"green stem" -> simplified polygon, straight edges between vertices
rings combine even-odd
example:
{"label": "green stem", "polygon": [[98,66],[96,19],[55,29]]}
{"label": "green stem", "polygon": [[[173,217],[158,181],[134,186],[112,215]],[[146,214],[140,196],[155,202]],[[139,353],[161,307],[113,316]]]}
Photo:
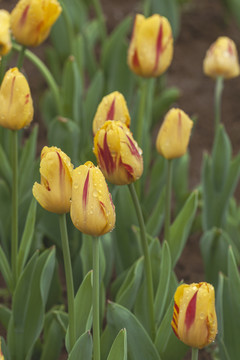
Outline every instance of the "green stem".
{"label": "green stem", "polygon": [[146,17],[150,16],[151,2],[151,0],[145,0],[143,6],[143,12],[145,17]]}
{"label": "green stem", "polygon": [[99,310],[99,241],[100,241],[98,237],[94,237],[92,238],[93,246],[93,360],[100,360],[100,331]]}
{"label": "green stem", "polygon": [[165,211],[164,238],[167,241],[169,241],[170,233],[170,228],[171,208],[171,200],[172,180],[172,160],[167,160],[167,172],[166,191]]}
{"label": "green stem", "polygon": [[14,130],[11,131],[12,141],[12,170],[13,174],[12,189],[12,223],[11,252],[11,261],[13,277],[13,285],[15,289],[18,277],[17,263],[18,247],[18,132]]}
{"label": "green stem", "polygon": [[223,89],[224,81],[223,77],[219,76],[216,78],[215,89],[215,100],[214,104],[215,116],[215,135],[216,133],[221,121],[221,101],[222,93]]}
{"label": "green stem", "polygon": [[198,360],[198,348],[192,348],[192,360]]}
{"label": "green stem", "polygon": [[25,53],[26,47],[22,45],[21,44],[21,49],[19,53],[18,61],[17,62],[17,66],[19,70],[20,71],[21,71],[21,67],[22,69]]}
{"label": "green stem", "polygon": [[144,257],[144,263],[146,279],[147,284],[148,302],[147,307],[149,315],[150,326],[151,330],[151,337],[153,341],[155,337],[155,332],[154,309],[154,295],[153,288],[152,271],[150,258],[147,240],[145,228],[145,225],[141,208],[136,192],[135,187],[133,183],[128,185],[131,195],[135,208],[137,217],[139,222],[140,232],[141,244]]}
{"label": "green stem", "polygon": [[[60,93],[59,88],[54,78],[51,73],[43,62],[34,54],[29,50],[25,50],[25,56],[36,66],[43,76],[48,84],[52,92],[60,115],[62,114],[62,105],[60,97]],[[13,48],[17,51],[21,51],[21,46],[15,43],[12,44]]]}
{"label": "green stem", "polygon": [[66,220],[66,214],[60,214],[59,217],[60,228],[62,244],[62,248],[64,261],[65,274],[66,278],[67,294],[68,307],[69,327],[69,339],[70,349],[69,353],[71,351],[75,343],[76,339],[75,324],[75,320],[77,321],[77,319],[75,319],[74,311],[74,290],[72,272],[71,260],[69,246],[67,229]]}
{"label": "green stem", "polygon": [[100,1],[101,0],[93,0],[93,5],[95,9],[97,17],[101,25],[101,38],[103,44],[105,40],[107,35],[107,32],[105,20],[102,8]]}
{"label": "green stem", "polygon": [[147,80],[145,79],[141,79],[140,94],[140,102],[138,116],[137,123],[137,127],[136,138],[139,146],[141,147],[142,145],[142,140],[144,123],[144,119],[146,103],[147,91]]}

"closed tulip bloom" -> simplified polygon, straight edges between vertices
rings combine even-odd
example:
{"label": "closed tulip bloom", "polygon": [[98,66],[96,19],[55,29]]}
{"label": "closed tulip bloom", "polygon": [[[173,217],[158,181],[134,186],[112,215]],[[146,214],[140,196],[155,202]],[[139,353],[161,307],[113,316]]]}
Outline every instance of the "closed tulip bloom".
{"label": "closed tulip bloom", "polygon": [[188,116],[185,112],[179,109],[173,108],[167,113],[161,126],[157,137],[156,144],[157,151],[164,157],[167,159],[172,159],[177,158],[182,156],[186,153],[190,137],[193,122]]}
{"label": "closed tulip bloom", "polygon": [[97,109],[93,122],[93,134],[95,135],[96,133],[102,126],[107,120],[111,120],[120,121],[124,123],[129,127],[130,125],[130,121],[131,121],[127,105],[125,99],[123,95],[117,91],[115,91],[104,97],[103,98]]}
{"label": "closed tulip bloom", "polygon": [[89,161],[73,170],[72,200],[70,213],[72,221],[75,227],[83,233],[95,236],[99,236],[111,231],[115,225],[115,208],[112,202],[111,194],[110,194],[104,177],[100,169],[96,167]]}
{"label": "closed tulip bloom", "polygon": [[148,18],[145,18],[142,14],[137,14],[135,20],[132,36],[128,52],[128,64],[131,70],[138,75],[145,77],[156,77],[165,72],[171,63],[173,55],[173,43],[172,30],[168,20],[165,17],[155,14]]}
{"label": "closed tulip bloom", "polygon": [[0,55],[4,56],[4,55],[8,54],[11,49],[12,45],[11,43],[10,28],[10,15],[7,11],[3,10],[0,10]]}
{"label": "closed tulip bloom", "polygon": [[62,10],[61,6],[57,0],[20,0],[17,4],[13,10],[11,14],[11,26],[12,32],[17,42],[23,45],[28,46],[37,46],[43,42],[48,36],[52,26],[58,18]]}
{"label": "closed tulip bloom", "polygon": [[18,130],[30,124],[33,118],[33,108],[32,99],[29,86],[27,81],[23,74],[16,68],[12,68],[6,72],[0,88],[0,126],[13,130]]}
{"label": "closed tulip bloom", "polygon": [[72,177],[73,165],[72,165],[69,157],[62,151],[56,147],[50,147],[45,146],[42,150],[41,155],[40,168],[41,180],[41,184],[35,182],[32,190],[34,196],[39,203],[44,209],[54,213],[61,214],[66,213],[70,211],[70,203],[72,188]]}
{"label": "closed tulip bloom", "polygon": [[97,133],[94,138],[94,152],[97,158],[98,163],[106,179],[113,184],[122,185],[132,183],[142,176],[143,168],[142,150],[138,146],[137,142],[133,138],[132,134],[126,125],[119,121],[107,121]]}
{"label": "closed tulip bloom", "polygon": [[171,324],[174,332],[181,341],[190,346],[201,349],[214,341],[217,333],[217,320],[215,308],[215,294],[213,286],[205,282],[195,283],[189,285],[183,284],[178,287],[174,296],[174,308],[173,319]]}
{"label": "closed tulip bloom", "polygon": [[219,37],[211,46],[207,52],[204,60],[203,67],[204,73],[209,76],[215,78],[221,76],[226,79],[233,78],[238,76],[240,72],[239,65],[238,56],[235,43],[231,39],[227,37]]}

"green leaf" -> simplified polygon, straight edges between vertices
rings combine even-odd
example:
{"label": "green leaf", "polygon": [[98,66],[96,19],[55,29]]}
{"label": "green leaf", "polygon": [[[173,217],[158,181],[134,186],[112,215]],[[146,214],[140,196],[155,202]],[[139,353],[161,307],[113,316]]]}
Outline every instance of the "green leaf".
{"label": "green leaf", "polygon": [[190,232],[197,208],[198,202],[198,192],[194,191],[189,197],[185,203],[181,211],[170,228],[170,233],[169,246],[171,254],[172,262],[172,266],[174,267],[181,254],[183,249],[185,245]]}
{"label": "green leaf", "polygon": [[27,217],[24,230],[21,241],[18,254],[18,260],[17,258],[18,264],[18,273],[21,274],[21,272],[27,260],[31,248],[35,227],[36,212],[37,204],[35,198],[33,198],[29,208]]}
{"label": "green leaf", "polygon": [[0,143],[0,174],[6,181],[8,185],[11,185],[12,179],[12,170],[9,161],[5,152],[3,148]]}
{"label": "green leaf", "polygon": [[148,359],[155,360],[160,360],[160,356],[159,356],[155,347],[152,341],[147,333],[140,323],[136,318],[130,311],[123,307],[115,303],[109,302],[107,312],[107,321],[116,334],[121,328],[126,328],[127,333],[128,355],[128,360],[144,360]]}
{"label": "green leaf", "polygon": [[127,336],[126,329],[121,329],[123,330],[120,330],[115,340],[114,341],[109,354],[107,360],[127,360]]}
{"label": "green leaf", "polygon": [[147,222],[146,225],[146,231],[153,236],[158,236],[162,227],[163,222],[164,218],[165,202],[165,187],[164,187],[159,195],[158,200],[153,210],[153,211],[149,217]]}
{"label": "green leaf", "polygon": [[7,306],[1,305],[0,306],[0,322],[5,329],[7,329],[8,325],[11,315],[11,310],[6,307]]}
{"label": "green leaf", "polygon": [[68,360],[92,360],[92,351],[93,347],[92,338],[90,331],[87,331],[78,339],[69,355]]}
{"label": "green leaf", "polygon": [[153,120],[152,125],[153,125],[159,121],[169,109],[172,105],[174,103],[179,99],[180,95],[180,90],[176,87],[168,87],[170,88],[165,88],[159,95],[154,98],[153,109]]}
{"label": "green leaf", "polygon": [[9,290],[11,290],[13,287],[13,283],[12,272],[10,266],[10,265],[6,256],[1,246],[0,247],[0,271],[4,279]]}
{"label": "green leaf", "polygon": [[231,293],[231,297],[233,304],[234,313],[240,315],[240,275],[236,262],[233,251],[231,247],[229,247],[228,256],[228,269],[229,285]]}

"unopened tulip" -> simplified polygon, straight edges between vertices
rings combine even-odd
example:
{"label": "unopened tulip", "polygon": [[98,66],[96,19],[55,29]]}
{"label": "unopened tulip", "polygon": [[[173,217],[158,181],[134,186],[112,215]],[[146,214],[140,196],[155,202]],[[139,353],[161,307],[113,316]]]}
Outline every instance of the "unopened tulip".
{"label": "unopened tulip", "polygon": [[110,194],[104,177],[100,169],[96,167],[89,161],[73,170],[72,200],[70,213],[72,221],[75,227],[83,233],[95,236],[99,236],[111,231],[115,225],[115,208],[112,202],[111,194]]}
{"label": "unopened tulip", "polygon": [[10,15],[7,11],[3,10],[0,10],[0,55],[4,55],[8,54],[11,49],[12,45],[11,43],[10,28]]}
{"label": "unopened tulip", "polygon": [[28,46],[37,46],[43,42],[48,36],[52,26],[58,18],[62,10],[61,6],[57,0],[20,0],[17,4],[13,10],[11,14],[11,26],[12,32],[17,42],[23,45]]}
{"label": "unopened tulip", "polygon": [[177,158],[183,156],[186,152],[190,137],[193,122],[188,116],[185,112],[179,109],[173,108],[167,113],[161,126],[157,137],[156,144],[157,151],[164,157],[167,159],[172,159]]}
{"label": "unopened tulip", "polygon": [[233,78],[239,75],[240,73],[239,65],[238,56],[235,43],[231,39],[227,37],[219,37],[211,46],[207,52],[204,60],[203,67],[204,73],[209,76],[215,78],[221,76],[226,79]]}
{"label": "unopened tulip", "polygon": [[97,158],[97,161],[106,179],[113,184],[122,185],[131,183],[137,180],[142,175],[143,169],[142,151],[136,142],[133,138],[132,134],[126,125],[119,121],[107,121],[97,133],[94,138],[94,152]]}
{"label": "unopened tulip", "polygon": [[27,81],[23,74],[16,68],[12,68],[6,72],[0,88],[0,126],[13,130],[18,130],[30,124],[33,118],[33,108],[32,99],[29,86]]}
{"label": "unopened tulip", "polygon": [[93,134],[95,135],[96,133],[102,126],[107,120],[111,120],[120,121],[124,123],[129,127],[130,125],[130,117],[127,105],[125,99],[123,95],[117,91],[115,91],[104,97],[103,98],[97,109],[93,122]]}
{"label": "unopened tulip", "polygon": [[35,182],[33,188],[33,195],[43,208],[49,211],[54,213],[61,214],[69,212],[70,208],[70,203],[72,187],[72,177],[73,165],[72,165],[69,157],[62,151],[56,147],[50,147],[45,146],[42,150],[41,155],[40,168],[41,180],[41,184]]}
{"label": "unopened tulip", "polygon": [[173,55],[173,43],[172,30],[168,20],[165,17],[155,14],[148,18],[145,18],[142,14],[137,14],[135,20],[132,36],[128,52],[128,64],[131,70],[138,75],[145,77],[156,77],[165,72],[171,63]]}
{"label": "unopened tulip", "polygon": [[189,285],[183,284],[178,287],[174,296],[174,308],[173,319],[171,324],[174,332],[181,341],[190,346],[201,349],[202,348],[213,342],[217,333],[217,321],[215,307],[215,294],[213,286],[205,282],[195,283]]}

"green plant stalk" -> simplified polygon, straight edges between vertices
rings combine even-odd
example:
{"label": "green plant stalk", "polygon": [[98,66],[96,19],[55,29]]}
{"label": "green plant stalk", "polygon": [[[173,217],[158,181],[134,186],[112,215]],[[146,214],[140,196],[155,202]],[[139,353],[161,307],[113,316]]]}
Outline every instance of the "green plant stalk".
{"label": "green plant stalk", "polygon": [[12,171],[13,175],[12,188],[12,212],[11,235],[11,260],[13,279],[13,289],[16,286],[18,277],[17,259],[18,251],[18,130],[11,130],[12,150]]}
{"label": "green plant stalk", "polygon": [[101,25],[101,39],[103,44],[106,39],[107,35],[107,31],[106,27],[105,20],[102,8],[100,1],[101,0],[92,0],[95,11],[98,19]]}
{"label": "green plant stalk", "polygon": [[[54,78],[51,73],[43,62],[34,54],[29,50],[25,50],[25,56],[36,66],[43,76],[48,84],[53,94],[57,107],[58,111],[61,116],[62,113],[62,105],[60,97],[60,91],[58,86]],[[15,43],[12,44],[13,49],[19,52],[21,51],[21,46]]]}
{"label": "green plant stalk", "polygon": [[169,241],[170,237],[170,228],[171,208],[171,204],[172,176],[172,160],[167,160],[167,171],[166,190],[166,195],[165,210],[165,214],[164,233],[164,239],[167,241]]}
{"label": "green plant stalk", "polygon": [[69,353],[71,351],[76,341],[75,321],[77,321],[77,319],[75,319],[74,310],[74,289],[73,282],[72,269],[70,253],[69,246],[67,229],[66,220],[66,214],[62,214],[60,215],[59,216],[59,220],[61,236],[63,256],[64,260],[64,264],[66,280],[67,292],[68,309],[69,327],[69,339],[70,349]]}
{"label": "green plant stalk", "polygon": [[215,87],[215,96],[214,103],[215,121],[215,136],[217,132],[217,130],[221,122],[221,103],[222,93],[224,85],[224,81],[223,77],[219,76],[216,78]]}
{"label": "green plant stalk", "polygon": [[18,59],[17,66],[19,70],[20,71],[21,71],[21,67],[22,69],[25,53],[26,47],[22,45],[21,46],[21,50],[20,50]]}
{"label": "green plant stalk", "polygon": [[192,360],[198,360],[198,348],[192,348]]}
{"label": "green plant stalk", "polygon": [[99,238],[97,237],[92,237],[93,257],[93,360],[100,360],[100,330],[99,309]]}
{"label": "green plant stalk", "polygon": [[142,145],[143,128],[144,124],[144,120],[146,104],[147,92],[147,79],[141,79],[140,94],[140,102],[138,116],[137,121],[136,138],[139,146],[141,147]]}
{"label": "green plant stalk", "polygon": [[137,195],[134,184],[132,183],[128,185],[131,195],[133,203],[135,207],[136,213],[138,219],[140,230],[141,245],[144,257],[144,263],[146,280],[147,284],[148,304],[147,306],[148,310],[149,322],[150,320],[151,336],[152,340],[156,339],[155,338],[154,303],[153,281],[152,276],[152,271],[150,258],[147,240],[144,220],[140,204]]}
{"label": "green plant stalk", "polygon": [[143,6],[143,13],[145,17],[151,16],[150,15],[151,5],[151,0],[145,0]]}

